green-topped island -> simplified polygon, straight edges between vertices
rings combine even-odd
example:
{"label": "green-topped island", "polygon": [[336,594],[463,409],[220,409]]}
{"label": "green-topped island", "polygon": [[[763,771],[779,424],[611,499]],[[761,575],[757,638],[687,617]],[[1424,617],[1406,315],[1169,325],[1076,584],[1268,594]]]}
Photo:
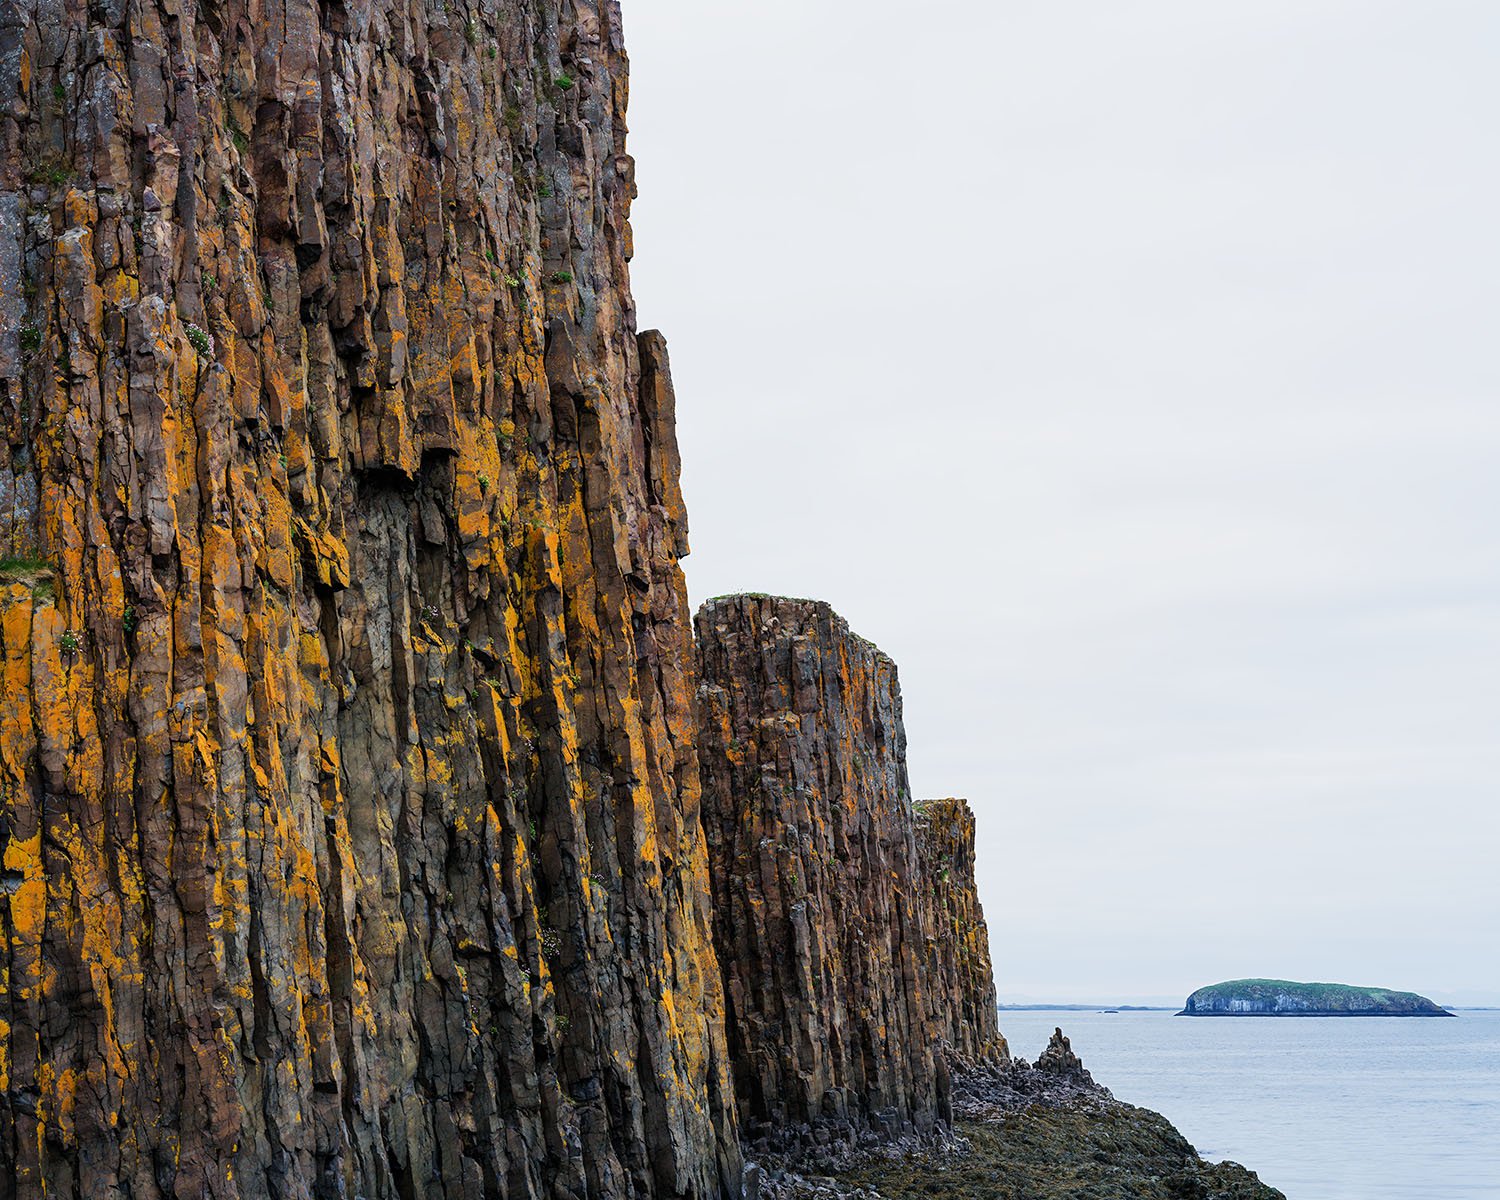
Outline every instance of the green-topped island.
{"label": "green-topped island", "polygon": [[1414,993],[1339,984],[1309,983],[1263,979],[1242,979],[1204,987],[1190,994],[1179,1016],[1243,1016],[1346,1017],[1359,1016],[1450,1017],[1455,1015],[1423,996]]}

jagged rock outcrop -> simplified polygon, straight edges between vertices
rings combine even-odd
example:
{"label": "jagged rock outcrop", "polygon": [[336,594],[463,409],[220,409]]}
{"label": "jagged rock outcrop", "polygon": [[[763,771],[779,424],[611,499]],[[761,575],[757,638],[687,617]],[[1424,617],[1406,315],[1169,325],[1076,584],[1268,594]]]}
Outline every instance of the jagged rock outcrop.
{"label": "jagged rock outcrop", "polygon": [[954,1078],[955,1129],[963,1139],[958,1152],[943,1143],[902,1157],[885,1153],[850,1156],[834,1164],[833,1177],[810,1187],[800,1178],[771,1191],[785,1200],[820,1197],[824,1200],[854,1200],[874,1194],[894,1200],[922,1200],[937,1195],[962,1200],[1070,1200],[1086,1196],[1129,1197],[1133,1200],[1287,1200],[1284,1195],[1235,1162],[1206,1161],[1162,1115],[1121,1102],[1096,1083],[1059,1027],[1032,1066],[1023,1058],[988,1061]]}
{"label": "jagged rock outcrop", "polygon": [[[697,613],[703,812],[710,857],[718,951],[725,978],[731,1052],[742,1123],[752,1139],[790,1124],[829,1121],[851,1127],[925,1131],[949,1117],[947,1041],[971,1056],[999,1050],[987,953],[977,949],[983,930],[976,899],[956,896],[972,878],[972,849],[957,844],[972,833],[950,801],[927,834],[930,858],[923,865],[907,777],[905,739],[896,666],[822,602],[734,595],[710,601]],[[987,997],[990,1008],[971,1032],[958,1027]],[[961,925],[963,945],[942,944]]]}
{"label": "jagged rock outcrop", "polygon": [[626,64],[614,0],[154,2],[0,2],[0,1156],[6,1195],[104,1198],[737,1196],[740,1171],[701,833],[689,629],[679,560],[688,550],[663,341],[637,332],[626,272],[633,166],[625,151]]}
{"label": "jagged rock outcrop", "polygon": [[1092,1077],[1072,1048],[1070,1039],[1057,1027],[1043,1051],[1036,1060],[1035,1070],[1087,1085],[1093,1085]]}
{"label": "jagged rock outcrop", "polygon": [[1008,1056],[1008,1048],[998,1026],[998,1012],[987,925],[979,903],[975,870],[975,818],[966,801],[951,798],[919,801],[915,807],[919,871],[925,885],[921,890],[928,949],[927,973],[930,1023],[956,1062],[973,1063]]}
{"label": "jagged rock outcrop", "polygon": [[1032,1067],[1022,1058],[991,1061],[954,1079],[955,1128],[963,1140],[958,1152],[943,1144],[908,1155],[868,1154],[835,1164],[834,1177],[809,1188],[800,1178],[773,1191],[784,1200],[856,1200],[873,1194],[893,1200],[924,1200],[935,1195],[965,1200],[1072,1200],[1082,1197],[1128,1197],[1132,1200],[1286,1200],[1285,1195],[1236,1162],[1206,1161],[1162,1115],[1121,1102],[1094,1081],[1059,1028]]}

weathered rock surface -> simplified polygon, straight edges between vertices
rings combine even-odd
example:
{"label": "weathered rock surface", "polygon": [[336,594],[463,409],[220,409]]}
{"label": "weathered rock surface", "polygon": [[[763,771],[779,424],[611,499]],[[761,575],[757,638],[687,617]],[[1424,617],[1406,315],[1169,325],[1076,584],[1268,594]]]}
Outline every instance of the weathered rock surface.
{"label": "weathered rock surface", "polygon": [[658,335],[637,336],[626,271],[633,168],[625,149],[626,64],[614,0],[407,1],[29,2],[0,4],[0,999],[0,1191],[22,1197],[737,1196],[740,1172],[698,805],[692,654],[679,559],[687,552],[667,360]]}
{"label": "weathered rock surface", "polygon": [[972,1055],[1001,1052],[981,914],[972,893],[972,825],[954,801],[935,805],[925,837],[929,858],[919,856],[916,814],[910,799],[896,667],[822,602],[737,595],[708,602],[697,614],[703,805],[736,1091],[748,1136],[800,1123],[833,1122],[849,1130],[926,1131],[948,1116],[948,1049]]}
{"label": "weathered rock surface", "polygon": [[987,926],[979,903],[975,870],[975,821],[967,802],[959,799],[920,800],[915,807],[919,871],[926,886],[920,891],[928,948],[927,976],[930,1022],[955,1063],[975,1063],[1008,1056],[1007,1046],[998,1026],[998,1013]]}

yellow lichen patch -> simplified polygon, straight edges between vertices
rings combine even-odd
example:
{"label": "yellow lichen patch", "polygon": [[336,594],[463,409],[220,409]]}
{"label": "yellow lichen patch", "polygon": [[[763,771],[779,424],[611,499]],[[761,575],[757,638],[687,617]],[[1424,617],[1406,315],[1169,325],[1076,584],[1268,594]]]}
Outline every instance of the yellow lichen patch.
{"label": "yellow lichen patch", "polygon": [[0,661],[0,778],[6,785],[0,792],[0,801],[7,800],[12,789],[21,786],[27,775],[35,748],[35,735],[32,722],[30,699],[31,676],[32,588],[24,583],[11,583],[0,596],[0,652],[4,653]]}
{"label": "yellow lichen patch", "polygon": [[259,567],[283,591],[291,591],[295,583],[294,564],[295,554],[292,510],[287,498],[277,486],[263,489],[261,497],[264,510],[263,531],[265,536],[259,546]]}
{"label": "yellow lichen patch", "polygon": [[39,946],[46,916],[46,889],[45,868],[41,853],[41,832],[40,828],[32,837],[24,838],[13,836],[6,842],[0,863],[6,871],[21,878],[11,886],[8,905],[13,938],[16,942],[29,946]]}
{"label": "yellow lichen patch", "polygon": [[349,582],[349,557],[347,547],[343,541],[328,532],[318,532],[303,518],[294,518],[296,529],[307,551],[312,558],[316,576],[325,587],[346,588]]}
{"label": "yellow lichen patch", "polygon": [[497,532],[493,520],[502,474],[502,464],[497,441],[490,426],[460,419],[455,430],[456,454],[453,466],[453,503],[459,538],[469,569],[503,562],[503,546],[495,536]]}

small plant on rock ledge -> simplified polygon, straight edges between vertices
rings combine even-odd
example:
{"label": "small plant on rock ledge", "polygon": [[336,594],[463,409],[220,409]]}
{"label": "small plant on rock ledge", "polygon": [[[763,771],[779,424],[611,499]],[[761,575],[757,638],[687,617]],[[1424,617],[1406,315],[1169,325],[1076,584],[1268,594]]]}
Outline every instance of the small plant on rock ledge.
{"label": "small plant on rock ledge", "polygon": [[551,278],[552,282],[560,284],[568,284],[573,282],[574,278],[570,271],[564,270],[553,272]]}
{"label": "small plant on rock ledge", "polygon": [[68,655],[74,655],[80,650],[82,642],[81,634],[77,631],[70,629],[64,631],[59,640],[59,645],[62,652]]}
{"label": "small plant on rock ledge", "polygon": [[28,175],[28,181],[33,184],[54,188],[59,188],[68,184],[73,178],[73,172],[60,157],[53,155],[44,159],[32,168]]}
{"label": "small plant on rock ledge", "polygon": [[185,333],[188,341],[202,358],[210,358],[214,355],[215,344],[212,335],[194,323],[190,323],[186,326]]}
{"label": "small plant on rock ledge", "polygon": [[576,80],[568,72],[564,71],[559,74],[553,81],[555,86],[560,90],[567,91],[571,90],[576,84]]}
{"label": "small plant on rock ledge", "polygon": [[138,626],[138,619],[136,611],[134,607],[130,605],[126,605],[122,617],[122,629],[128,635],[134,633]]}

